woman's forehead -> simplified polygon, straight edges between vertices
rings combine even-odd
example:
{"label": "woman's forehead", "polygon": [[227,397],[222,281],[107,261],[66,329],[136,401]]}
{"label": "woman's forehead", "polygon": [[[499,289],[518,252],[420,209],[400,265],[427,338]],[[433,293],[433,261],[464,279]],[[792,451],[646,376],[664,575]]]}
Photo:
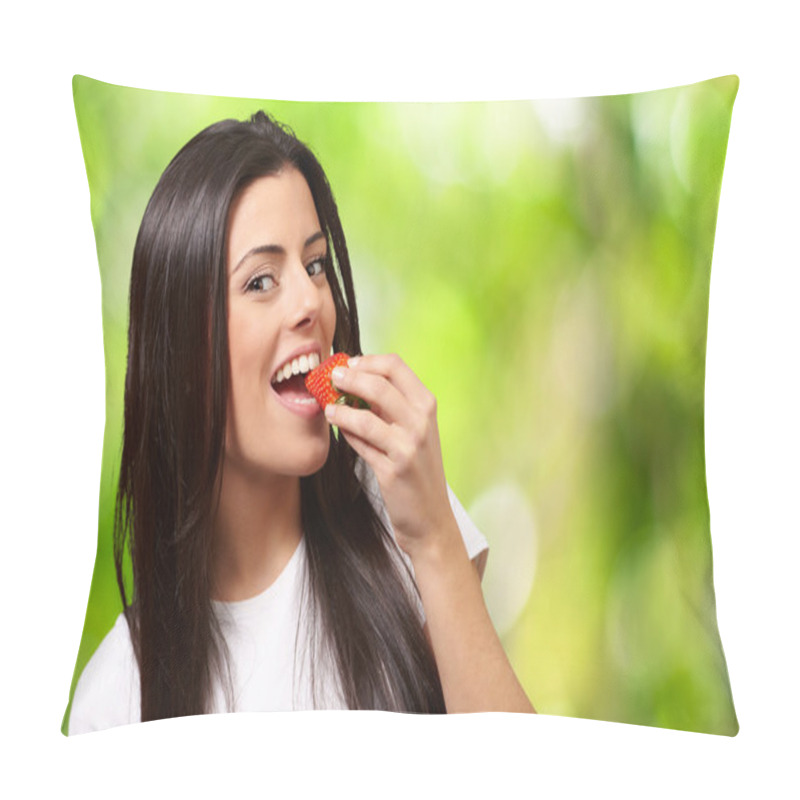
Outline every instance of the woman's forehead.
{"label": "woman's forehead", "polygon": [[304,176],[293,167],[288,167],[275,174],[258,178],[244,189],[231,206],[228,229],[228,263],[233,270],[247,254],[255,248],[282,250],[286,252],[307,247],[310,239],[320,232],[320,225],[313,197]]}

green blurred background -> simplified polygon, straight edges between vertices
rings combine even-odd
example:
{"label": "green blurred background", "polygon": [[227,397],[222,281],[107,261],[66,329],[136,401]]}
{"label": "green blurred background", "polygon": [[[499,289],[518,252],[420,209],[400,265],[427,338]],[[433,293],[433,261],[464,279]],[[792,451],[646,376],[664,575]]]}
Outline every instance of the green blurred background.
{"label": "green blurred background", "polygon": [[73,86],[101,272],[106,373],[106,415],[97,558],[70,697],[79,674],[120,611],[111,544],[114,494],[121,440],[129,272],[134,240],[148,198],[170,158],[201,128],[224,117],[245,118],[261,107],[288,125],[317,153],[334,189],[352,258],[365,352],[398,351],[438,398],[440,431],[448,481],[491,544],[484,588],[489,609],[519,678],[539,712],[731,735],[739,729],[716,620],[704,455],[703,400],[709,281],[718,200],[737,77],[727,77],[685,87],[634,95],[568,100],[423,104],[309,103],[222,98],[127,89],[76,76]]}

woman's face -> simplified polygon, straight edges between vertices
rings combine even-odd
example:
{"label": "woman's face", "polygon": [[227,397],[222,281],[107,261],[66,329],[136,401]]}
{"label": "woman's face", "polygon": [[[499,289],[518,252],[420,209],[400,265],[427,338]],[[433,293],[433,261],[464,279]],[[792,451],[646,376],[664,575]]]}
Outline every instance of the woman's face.
{"label": "woman's face", "polygon": [[[311,475],[323,466],[329,451],[329,429],[319,406],[304,388],[303,373],[330,354],[337,315],[324,267],[328,243],[321,229],[311,192],[301,172],[288,166],[276,175],[260,178],[249,185],[233,203],[229,217],[227,253],[228,296],[228,324],[231,376],[227,416],[225,466],[254,474],[300,476]],[[286,379],[287,367],[295,366],[295,376]]]}

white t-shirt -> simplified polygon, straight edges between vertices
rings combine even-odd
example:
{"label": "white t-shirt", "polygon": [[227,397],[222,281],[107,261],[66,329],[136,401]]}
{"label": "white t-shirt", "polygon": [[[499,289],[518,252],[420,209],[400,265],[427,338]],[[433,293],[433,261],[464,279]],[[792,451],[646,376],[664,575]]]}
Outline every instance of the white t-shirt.
{"label": "white t-shirt", "polygon": [[[220,621],[228,650],[234,711],[272,711],[346,707],[338,693],[331,667],[322,660],[315,661],[316,697],[312,696],[309,662],[304,645],[310,633],[305,627],[306,614],[301,614],[306,557],[305,541],[303,539],[276,580],[259,595],[240,602],[213,602]],[[69,735],[132,723],[140,721],[140,693],[138,669],[126,620],[121,614],[85,668],[76,687],[69,720]],[[470,559],[485,558],[488,545],[448,486],[450,501]],[[393,534],[374,476],[369,470],[361,479],[383,521]],[[218,681],[212,692],[212,707],[220,712],[229,710]]]}

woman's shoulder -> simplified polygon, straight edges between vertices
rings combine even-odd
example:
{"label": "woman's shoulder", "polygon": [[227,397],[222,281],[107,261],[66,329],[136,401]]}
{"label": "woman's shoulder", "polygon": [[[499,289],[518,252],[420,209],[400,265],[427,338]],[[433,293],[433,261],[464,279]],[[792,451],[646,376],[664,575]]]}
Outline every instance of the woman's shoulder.
{"label": "woman's shoulder", "polygon": [[82,672],[75,690],[70,713],[69,730],[70,735],[108,728],[138,721],[140,717],[140,703],[139,672],[132,644],[129,627],[124,615],[120,614],[112,628],[101,643]]}
{"label": "woman's shoulder", "polygon": [[489,545],[485,536],[475,524],[462,505],[448,483],[447,488],[450,504],[462,535],[470,560],[474,561],[482,578],[488,554]]}

